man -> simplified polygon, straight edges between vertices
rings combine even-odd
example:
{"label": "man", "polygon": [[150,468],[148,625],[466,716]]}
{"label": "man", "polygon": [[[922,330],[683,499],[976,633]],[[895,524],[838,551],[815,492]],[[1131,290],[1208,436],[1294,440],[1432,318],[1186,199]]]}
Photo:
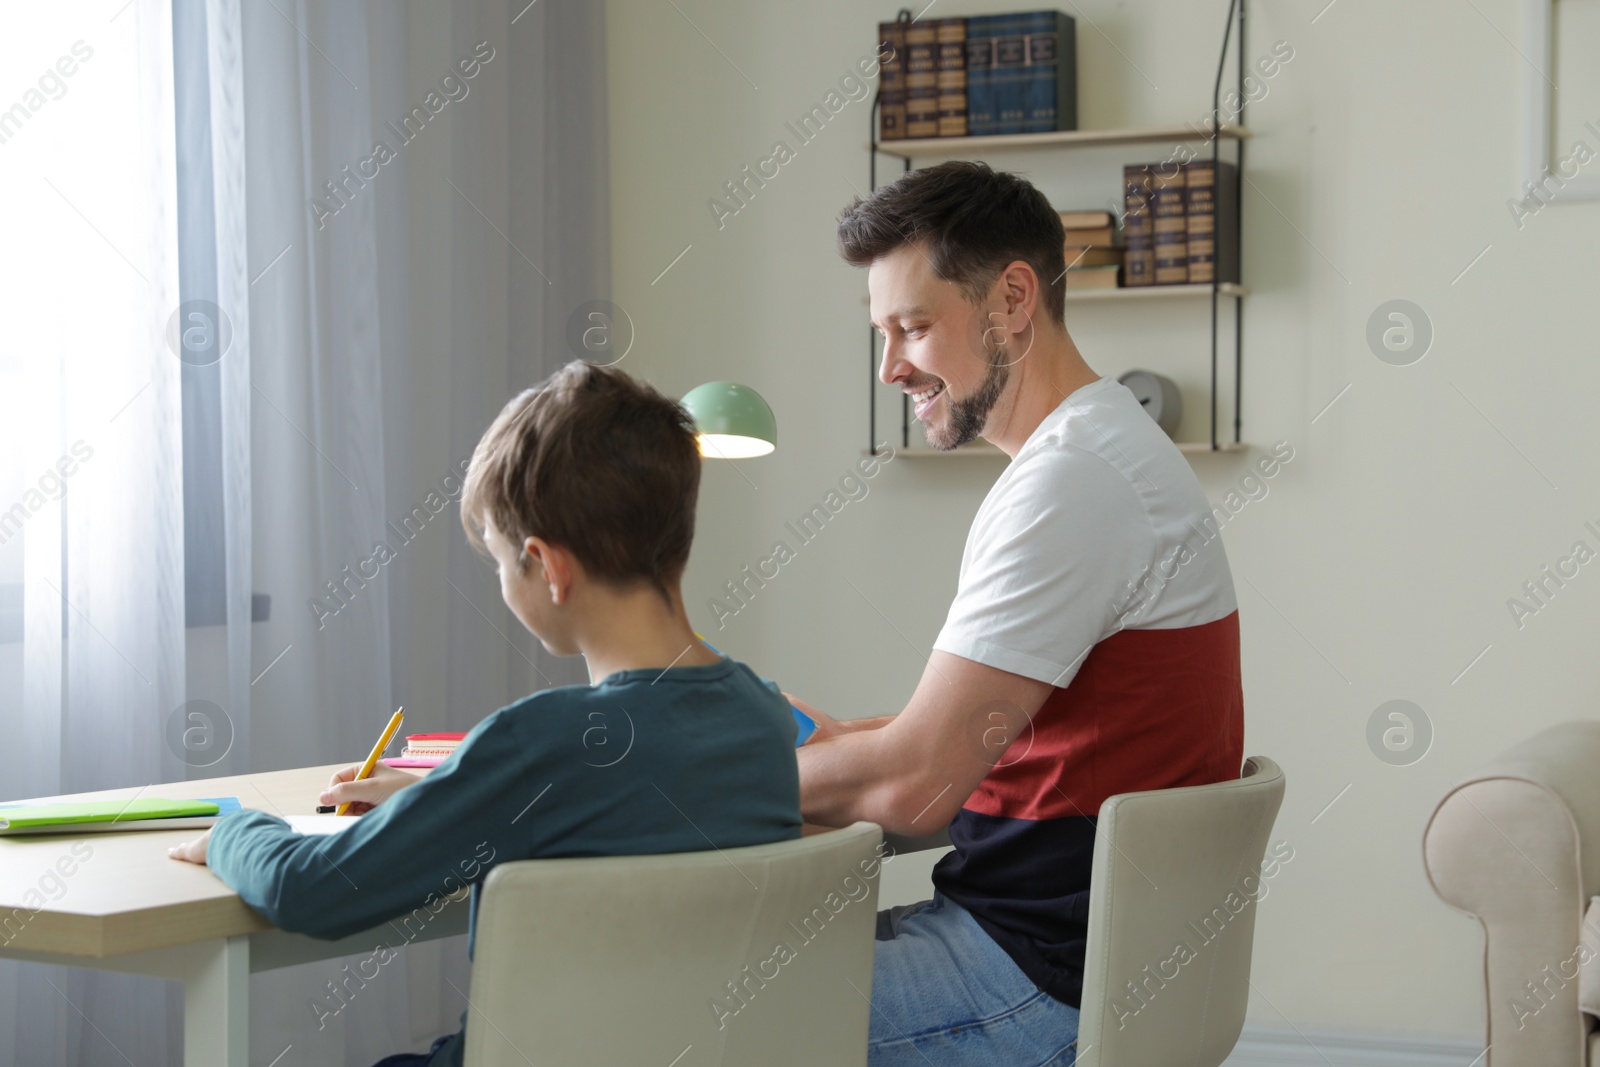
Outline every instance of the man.
{"label": "man", "polygon": [[911,396],[930,443],[947,450],[981,436],[1012,457],[974,519],[963,555],[957,594],[916,691],[898,716],[839,722],[804,704],[820,728],[799,752],[804,817],[831,826],[867,818],[898,834],[923,835],[947,825],[955,849],[935,867],[933,899],[879,912],[869,1062],[876,1067],[932,1064],[1065,1065],[1073,1062],[1081,995],[1095,815],[1110,794],[1236,779],[1242,759],[1243,724],[1236,603],[1230,571],[1204,495],[1186,461],[1126,388],[1087,366],[1064,327],[1064,231],[1049,201],[1025,180],[975,163],[955,162],[913,172],[843,211],[837,239],[845,260],[867,268],[872,320],[885,340],[880,378]]}

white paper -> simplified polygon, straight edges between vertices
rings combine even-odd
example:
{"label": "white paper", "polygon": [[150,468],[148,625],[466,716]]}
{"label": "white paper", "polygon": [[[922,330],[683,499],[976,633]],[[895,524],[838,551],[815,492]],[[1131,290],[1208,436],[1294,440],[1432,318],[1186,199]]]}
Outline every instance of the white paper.
{"label": "white paper", "polygon": [[283,817],[292,829],[302,834],[315,836],[335,834],[356,824],[360,817],[355,816],[342,816],[331,814],[290,814]]}

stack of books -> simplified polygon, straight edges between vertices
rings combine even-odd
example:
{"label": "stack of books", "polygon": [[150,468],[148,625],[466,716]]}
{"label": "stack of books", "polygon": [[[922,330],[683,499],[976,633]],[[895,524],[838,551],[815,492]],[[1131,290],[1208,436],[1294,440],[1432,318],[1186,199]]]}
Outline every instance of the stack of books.
{"label": "stack of books", "polygon": [[1117,288],[1124,250],[1117,246],[1115,220],[1111,212],[1100,210],[1082,210],[1059,213],[1065,233],[1064,251],[1066,267],[1065,285],[1068,290]]}
{"label": "stack of books", "polygon": [[1125,287],[1239,281],[1239,252],[1237,244],[1237,168],[1229,162],[1197,159],[1186,163],[1168,162],[1129,165],[1124,168]]}
{"label": "stack of books", "polygon": [[406,736],[406,744],[400,757],[386,759],[382,762],[393,767],[433,767],[447,759],[466,737],[466,733],[425,733]]}
{"label": "stack of books", "polygon": [[1077,129],[1075,21],[1064,13],[1047,10],[992,16],[887,22],[879,24],[880,53],[892,57],[881,67],[879,141],[913,138],[975,136]]}

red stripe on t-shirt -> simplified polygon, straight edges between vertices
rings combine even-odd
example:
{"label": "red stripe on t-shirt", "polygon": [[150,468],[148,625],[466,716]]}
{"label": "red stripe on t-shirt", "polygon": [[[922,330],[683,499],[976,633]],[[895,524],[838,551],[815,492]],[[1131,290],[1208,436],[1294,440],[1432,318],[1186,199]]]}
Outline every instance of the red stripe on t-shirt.
{"label": "red stripe on t-shirt", "polygon": [[1009,818],[1045,819],[1096,814],[1105,798],[1119,793],[1204,784],[1238,778],[1243,757],[1243,707],[1240,671],[1238,614],[1236,610],[1211,623],[1172,629],[1124,629],[1095,644],[1067,688],[1056,688],[962,807],[972,812]]}

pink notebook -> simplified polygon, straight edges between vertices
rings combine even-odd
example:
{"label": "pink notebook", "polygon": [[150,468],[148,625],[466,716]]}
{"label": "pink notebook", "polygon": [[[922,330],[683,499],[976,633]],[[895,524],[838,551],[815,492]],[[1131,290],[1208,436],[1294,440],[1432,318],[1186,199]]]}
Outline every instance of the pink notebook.
{"label": "pink notebook", "polygon": [[432,768],[447,759],[465,738],[465,733],[428,733],[407,735],[406,746],[399,757],[383,758],[382,762],[391,767],[410,768]]}

